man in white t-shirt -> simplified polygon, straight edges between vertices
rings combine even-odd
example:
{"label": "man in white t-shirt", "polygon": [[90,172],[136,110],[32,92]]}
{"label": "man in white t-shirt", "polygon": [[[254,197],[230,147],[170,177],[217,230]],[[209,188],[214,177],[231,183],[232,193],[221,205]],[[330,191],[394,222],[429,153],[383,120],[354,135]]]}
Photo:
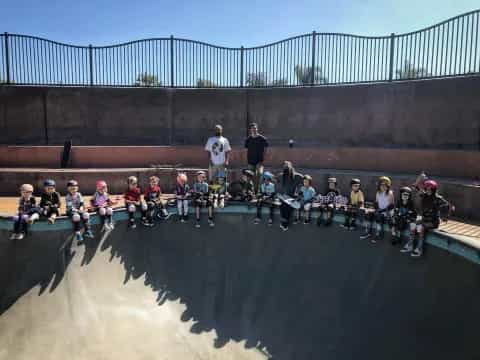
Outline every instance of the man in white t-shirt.
{"label": "man in white t-shirt", "polygon": [[216,176],[219,171],[224,171],[226,167],[229,163],[229,155],[231,148],[228,139],[222,136],[223,130],[222,125],[215,125],[215,136],[209,138],[206,144],[205,149],[209,154],[209,178],[211,181],[215,179]]}

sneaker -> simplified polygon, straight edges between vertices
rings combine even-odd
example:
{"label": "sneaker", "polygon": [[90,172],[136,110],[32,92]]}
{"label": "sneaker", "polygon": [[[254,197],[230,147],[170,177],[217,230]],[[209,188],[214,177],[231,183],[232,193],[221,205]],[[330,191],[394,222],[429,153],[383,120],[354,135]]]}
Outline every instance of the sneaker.
{"label": "sneaker", "polygon": [[135,229],[137,226],[135,222],[133,221],[134,222],[130,222],[129,226],[131,229]]}
{"label": "sneaker", "polygon": [[351,231],[356,231],[357,229],[355,225],[350,225],[352,226],[348,227],[348,230]]}
{"label": "sneaker", "polygon": [[48,218],[48,223],[50,224],[54,224],[55,222],[55,218],[51,217]]}
{"label": "sneaker", "polygon": [[21,240],[25,237],[25,233],[23,232],[19,233],[18,233],[16,237],[16,240]]}
{"label": "sneaker", "polygon": [[365,233],[361,235],[360,234],[360,239],[365,240],[365,239],[369,239],[371,237],[371,233],[367,232],[369,233]]}
{"label": "sneaker", "polygon": [[210,219],[209,218],[208,223],[210,227],[214,227],[215,225],[214,221]]}
{"label": "sneaker", "polygon": [[195,225],[196,228],[200,228],[200,223],[198,220]]}
{"label": "sneaker", "polygon": [[170,218],[171,214],[167,211],[165,211],[162,215],[162,219],[164,220],[168,220]]}
{"label": "sneaker", "polygon": [[371,243],[375,243],[379,241],[380,239],[381,241],[381,235],[380,233],[376,233],[371,239],[371,241],[370,239]]}
{"label": "sneaker", "polygon": [[94,238],[94,235],[91,229],[88,229],[88,230],[84,232],[85,237],[90,238]]}
{"label": "sneaker", "polygon": [[407,253],[412,252],[413,248],[413,246],[408,244],[407,244],[399,251],[402,253]]}
{"label": "sneaker", "polygon": [[293,221],[293,225],[297,225],[300,221],[300,219],[296,219]]}
{"label": "sneaker", "polygon": [[344,224],[339,225],[341,226],[341,227],[346,229],[350,229],[350,226],[349,225],[344,223]]}
{"label": "sneaker", "polygon": [[422,250],[421,250],[418,248],[417,248],[411,253],[411,257],[421,257],[422,255]]}
{"label": "sneaker", "polygon": [[282,224],[280,224],[280,228],[284,231],[287,231],[288,230],[288,226],[286,226]]}
{"label": "sneaker", "polygon": [[182,215],[180,217],[180,221],[181,223],[185,223],[186,221],[185,217]]}
{"label": "sneaker", "polygon": [[152,220],[149,221],[147,226],[150,227],[154,227],[155,225],[154,221]]}
{"label": "sneaker", "polygon": [[75,239],[76,237],[77,245],[82,245],[84,240],[82,234],[80,232],[76,232]]}
{"label": "sneaker", "polygon": [[309,223],[311,222],[310,219],[305,219],[303,223],[305,225],[311,224]]}
{"label": "sneaker", "polygon": [[149,221],[147,219],[143,218],[141,222],[142,224],[143,225],[147,227],[149,226]]}
{"label": "sneaker", "polygon": [[269,226],[272,226],[273,224],[273,219],[269,218],[268,223]]}
{"label": "sneaker", "polygon": [[16,240],[19,234],[15,233],[12,233],[9,238],[11,240]]}
{"label": "sneaker", "polygon": [[254,224],[259,224],[261,220],[261,219],[257,217],[257,218],[254,219]]}

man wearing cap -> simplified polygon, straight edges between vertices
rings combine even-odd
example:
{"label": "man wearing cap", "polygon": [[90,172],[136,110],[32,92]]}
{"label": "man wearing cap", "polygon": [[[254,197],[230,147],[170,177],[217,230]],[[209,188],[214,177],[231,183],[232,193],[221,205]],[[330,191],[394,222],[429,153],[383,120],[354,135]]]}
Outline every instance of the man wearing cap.
{"label": "man wearing cap", "polygon": [[209,138],[206,144],[205,149],[208,153],[209,161],[209,165],[208,174],[211,181],[215,179],[219,171],[225,171],[225,170],[229,163],[229,156],[231,149],[229,142],[227,138],[223,137],[223,129],[221,125],[215,125],[215,136]]}
{"label": "man wearing cap", "polygon": [[247,150],[247,155],[248,169],[254,173],[254,177],[255,189],[258,190],[259,180],[262,174],[264,169],[263,164],[266,152],[269,145],[267,139],[262,135],[258,133],[258,125],[255,123],[251,123],[249,127],[249,135],[245,141],[245,147]]}

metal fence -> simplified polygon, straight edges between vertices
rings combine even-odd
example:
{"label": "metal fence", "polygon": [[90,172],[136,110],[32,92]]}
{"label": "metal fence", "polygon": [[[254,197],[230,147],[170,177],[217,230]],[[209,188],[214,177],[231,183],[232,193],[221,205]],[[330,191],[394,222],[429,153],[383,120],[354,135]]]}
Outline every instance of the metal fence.
{"label": "metal fence", "polygon": [[406,34],[372,37],[333,33],[312,33],[294,37],[263,46],[246,48],[228,48],[190,40],[171,37],[140,40],[112,46],[74,46],[36,37],[4,33],[0,37],[0,83],[24,85],[89,86],[213,87],[250,87],[305,86],[390,81],[455,76],[480,73],[480,51],[479,47],[480,9],[458,16],[424,29]]}

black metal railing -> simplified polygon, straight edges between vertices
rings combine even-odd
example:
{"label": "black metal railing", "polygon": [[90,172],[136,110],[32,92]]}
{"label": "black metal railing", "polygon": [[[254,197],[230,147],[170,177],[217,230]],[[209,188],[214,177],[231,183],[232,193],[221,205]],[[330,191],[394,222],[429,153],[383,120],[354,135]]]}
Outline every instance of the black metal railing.
{"label": "black metal railing", "polygon": [[211,87],[247,87],[306,86],[390,81],[455,76],[480,73],[480,51],[479,47],[480,9],[458,16],[424,29],[406,34],[372,37],[333,33],[313,33],[297,36],[263,46],[232,48],[216,46],[202,42],[171,37],[139,40],[113,46],[74,46],[36,37],[4,33],[0,37],[0,83],[24,85],[89,86]]}

